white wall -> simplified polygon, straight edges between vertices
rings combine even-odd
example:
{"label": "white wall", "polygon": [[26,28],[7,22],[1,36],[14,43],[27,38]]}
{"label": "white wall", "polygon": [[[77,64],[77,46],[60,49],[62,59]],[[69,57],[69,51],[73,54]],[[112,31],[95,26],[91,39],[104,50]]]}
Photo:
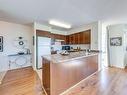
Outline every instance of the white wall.
{"label": "white wall", "polygon": [[[125,31],[124,30],[125,26],[121,24],[122,25],[119,24],[117,25],[112,25],[108,27],[109,35],[109,52],[110,62],[110,66],[119,67],[120,68],[124,68],[125,66],[125,58],[126,46],[125,37],[126,39],[125,35]],[[110,38],[114,38],[112,37],[122,37],[122,45],[120,46],[111,46],[110,43]]]}
{"label": "white wall", "polygon": [[102,37],[102,41],[103,39],[102,44],[102,50],[103,54],[102,55],[103,59],[103,63],[106,67],[109,66],[109,56],[108,51],[109,51],[107,47],[108,46],[107,39],[108,36],[107,33],[108,32],[107,27],[112,25],[116,25],[120,24],[118,25],[123,24],[127,24],[127,21],[122,19],[117,19],[113,18],[115,19],[108,19],[104,21],[102,21],[102,34],[103,32]]}
{"label": "white wall", "polygon": [[[14,46],[13,43],[16,38],[17,37],[21,36],[24,37],[25,40],[27,40],[27,49],[28,47],[31,51],[33,50],[32,41],[33,31],[31,27],[18,24],[6,22],[0,21],[0,36],[3,36],[4,38],[4,51],[2,52],[0,52],[0,71],[3,71],[8,69],[9,68],[8,65],[8,56],[6,55],[15,54],[20,51],[19,50],[19,49]],[[18,68],[15,66],[13,66],[13,69]]]}

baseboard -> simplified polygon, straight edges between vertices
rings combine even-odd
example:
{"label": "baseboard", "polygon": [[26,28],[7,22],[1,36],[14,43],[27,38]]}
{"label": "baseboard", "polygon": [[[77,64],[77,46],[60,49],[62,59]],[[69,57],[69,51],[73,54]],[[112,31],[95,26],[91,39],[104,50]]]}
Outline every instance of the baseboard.
{"label": "baseboard", "polygon": [[125,69],[127,67],[120,67],[116,66],[118,67],[114,66],[108,66],[111,68],[116,68],[121,69]]}

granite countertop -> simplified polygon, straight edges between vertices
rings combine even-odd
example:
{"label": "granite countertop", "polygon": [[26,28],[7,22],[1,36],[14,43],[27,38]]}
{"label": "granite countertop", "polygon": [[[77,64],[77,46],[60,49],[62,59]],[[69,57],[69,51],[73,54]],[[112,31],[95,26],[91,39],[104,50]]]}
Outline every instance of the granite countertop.
{"label": "granite countertop", "polygon": [[98,55],[98,52],[92,52],[88,54],[87,54],[83,51],[79,51],[81,52],[72,52],[68,55],[64,56],[60,54],[46,55],[41,57],[45,58],[50,61],[54,63],[59,63],[72,60],[81,58],[86,57],[97,55]]}

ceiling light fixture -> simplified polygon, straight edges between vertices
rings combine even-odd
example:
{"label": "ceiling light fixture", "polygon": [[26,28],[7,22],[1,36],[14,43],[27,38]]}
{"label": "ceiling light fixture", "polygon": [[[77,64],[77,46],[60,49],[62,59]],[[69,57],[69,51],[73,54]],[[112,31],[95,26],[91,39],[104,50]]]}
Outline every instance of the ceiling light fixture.
{"label": "ceiling light fixture", "polygon": [[69,29],[71,28],[71,25],[67,24],[54,20],[50,20],[49,23],[49,24],[61,27]]}

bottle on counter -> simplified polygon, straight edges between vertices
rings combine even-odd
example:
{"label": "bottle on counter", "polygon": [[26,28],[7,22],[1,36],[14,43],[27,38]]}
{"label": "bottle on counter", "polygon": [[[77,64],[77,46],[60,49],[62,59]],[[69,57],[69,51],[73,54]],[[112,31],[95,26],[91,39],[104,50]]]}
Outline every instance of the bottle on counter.
{"label": "bottle on counter", "polygon": [[86,51],[85,54],[88,55],[88,49],[84,50]]}
{"label": "bottle on counter", "polygon": [[81,51],[81,48],[79,46],[79,51]]}

